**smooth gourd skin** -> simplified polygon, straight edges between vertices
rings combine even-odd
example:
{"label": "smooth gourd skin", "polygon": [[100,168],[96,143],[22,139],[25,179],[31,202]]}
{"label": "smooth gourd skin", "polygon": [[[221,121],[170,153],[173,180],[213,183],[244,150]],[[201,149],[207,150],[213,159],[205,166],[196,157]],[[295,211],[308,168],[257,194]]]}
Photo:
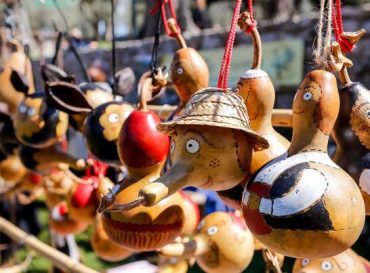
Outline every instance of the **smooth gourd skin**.
{"label": "smooth gourd skin", "polygon": [[122,126],[126,118],[134,110],[129,104],[122,102],[108,102],[97,107],[87,118],[84,125],[84,132],[87,142],[87,146],[92,155],[102,162],[118,166],[121,165],[117,149],[117,139]]}
{"label": "smooth gourd skin", "polygon": [[336,149],[332,157],[333,161],[337,163],[342,168],[359,184],[364,200],[367,214],[370,214],[370,126],[370,91],[364,87],[361,83],[353,82],[341,87],[339,91],[341,107],[339,113],[332,135],[336,145]]}
{"label": "smooth gourd skin", "polygon": [[353,244],[358,238],[364,225],[365,213],[364,203],[360,192],[355,182],[345,171],[331,161],[327,154],[327,148],[328,140],[339,111],[339,97],[335,77],[330,73],[319,69],[308,73],[296,94],[293,104],[293,136],[287,159],[275,162],[262,168],[248,184],[245,190],[243,198],[243,211],[246,222],[252,232],[264,245],[272,250],[287,256],[297,257],[318,258],[332,256],[342,252]]}

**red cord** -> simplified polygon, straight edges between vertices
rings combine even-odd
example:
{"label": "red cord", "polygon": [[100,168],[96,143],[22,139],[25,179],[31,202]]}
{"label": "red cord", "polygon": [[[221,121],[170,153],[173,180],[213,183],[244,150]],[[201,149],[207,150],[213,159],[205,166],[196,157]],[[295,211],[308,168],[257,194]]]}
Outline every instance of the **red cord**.
{"label": "red cord", "polygon": [[245,31],[247,33],[251,33],[256,26],[257,26],[257,22],[254,20],[253,9],[253,0],[248,0],[248,10],[250,15],[250,19],[252,23]]}
{"label": "red cord", "polygon": [[336,0],[335,3],[333,1],[333,10],[332,17],[334,33],[336,41],[338,42],[341,48],[341,49],[344,53],[351,52],[352,52],[355,47],[355,45],[353,44],[347,39],[342,36],[343,32],[343,24],[341,6],[341,0]]}
{"label": "red cord", "polygon": [[89,154],[88,158],[94,161],[92,166],[87,168],[85,172],[85,176],[87,177],[91,177],[93,176],[97,177],[101,176],[105,176],[108,168],[108,165],[107,165],[100,161],[93,159]]}
{"label": "red cord", "polygon": [[242,0],[237,0],[236,4],[234,8],[234,11],[230,28],[225,48],[220,71],[218,81],[218,87],[221,88],[226,89],[228,86],[228,81],[231,61],[234,42],[235,40],[236,28],[241,6]]}
{"label": "red cord", "polygon": [[[155,6],[150,10],[150,13],[153,17],[161,8],[161,15],[165,30],[168,36],[173,37],[177,37],[181,32],[181,28],[180,28],[178,23],[176,14],[172,0],[158,0]],[[170,30],[167,23],[166,7],[166,3],[168,5],[170,12],[171,16],[175,21],[176,26],[177,30],[175,33]]]}

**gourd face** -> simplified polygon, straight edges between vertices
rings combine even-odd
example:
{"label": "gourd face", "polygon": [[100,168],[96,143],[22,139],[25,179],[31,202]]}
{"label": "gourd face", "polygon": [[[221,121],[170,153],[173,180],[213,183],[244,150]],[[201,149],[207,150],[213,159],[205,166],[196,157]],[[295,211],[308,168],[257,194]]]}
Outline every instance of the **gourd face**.
{"label": "gourd face", "polygon": [[110,102],[99,106],[89,115],[85,122],[84,129],[84,134],[86,138],[89,151],[99,160],[110,165],[121,165],[117,150],[117,141],[122,125],[133,109],[129,104],[121,102]]}
{"label": "gourd face", "polygon": [[361,273],[367,273],[368,271],[361,257],[360,257],[353,251],[349,249],[342,253],[335,256],[323,259],[314,259],[312,260],[305,258],[296,259],[293,270],[293,273],[324,273],[328,272],[333,273],[354,273],[352,272]]}
{"label": "gourd face", "polygon": [[50,146],[56,143],[57,141],[62,139],[68,128],[68,118],[67,114],[59,111],[54,108],[48,108],[43,98],[33,98],[27,97],[18,107],[14,119],[14,128],[17,139],[22,143],[37,148],[42,148]]}
{"label": "gourd face", "polygon": [[248,172],[245,168],[251,160],[252,152],[252,148],[249,144],[249,139],[242,133],[232,129],[206,126],[182,126],[177,128],[176,132],[172,135],[170,149],[172,168],[164,175],[169,175],[170,170],[179,170],[182,168],[187,172],[181,177],[173,177],[172,183],[176,182],[184,186],[192,185],[206,189],[218,190],[231,188],[242,181],[248,176]]}
{"label": "gourd face", "polygon": [[186,102],[188,101],[192,94],[199,90],[208,86],[209,82],[209,73],[208,66],[198,52],[192,48],[183,48],[178,50],[174,56],[171,66],[171,79],[175,87],[176,91],[179,96],[181,101]]}

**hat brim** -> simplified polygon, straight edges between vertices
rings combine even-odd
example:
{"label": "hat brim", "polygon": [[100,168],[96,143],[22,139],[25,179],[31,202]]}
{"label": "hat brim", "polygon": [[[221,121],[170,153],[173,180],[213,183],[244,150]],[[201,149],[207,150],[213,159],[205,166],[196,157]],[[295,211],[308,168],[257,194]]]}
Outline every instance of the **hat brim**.
{"label": "hat brim", "polygon": [[157,130],[168,135],[172,135],[178,126],[210,126],[214,127],[227,128],[241,131],[245,133],[249,137],[252,139],[254,145],[254,149],[257,151],[263,150],[269,148],[269,142],[263,137],[258,134],[254,131],[246,128],[228,123],[224,123],[219,121],[205,120],[204,117],[198,119],[194,116],[190,119],[183,119],[175,120],[167,122],[163,122],[157,125]]}

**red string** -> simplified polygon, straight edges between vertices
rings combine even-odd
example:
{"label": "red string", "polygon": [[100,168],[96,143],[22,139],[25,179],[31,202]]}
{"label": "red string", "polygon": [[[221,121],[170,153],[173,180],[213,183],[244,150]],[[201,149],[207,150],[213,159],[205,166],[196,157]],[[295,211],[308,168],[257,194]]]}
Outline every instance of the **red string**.
{"label": "red string", "polygon": [[94,176],[97,177],[101,176],[105,176],[108,168],[108,165],[107,165],[100,161],[93,159],[89,154],[88,158],[91,160],[93,160],[93,165],[90,167],[86,169],[85,174],[86,177],[90,177]]}
{"label": "red string", "polygon": [[225,48],[220,71],[218,81],[218,87],[221,88],[226,89],[228,86],[228,82],[231,60],[232,56],[232,52],[235,39],[237,21],[240,13],[240,11],[242,0],[237,0],[234,10],[228,37]]}
{"label": "red string", "polygon": [[248,10],[250,15],[250,19],[252,23],[245,31],[247,33],[251,33],[256,26],[257,26],[257,22],[254,20],[253,9],[253,0],[248,0]]}
{"label": "red string", "polygon": [[[182,32],[178,23],[176,14],[172,0],[158,0],[155,6],[150,10],[150,13],[153,17],[159,10],[160,7],[161,11],[161,15],[165,30],[168,36],[172,37],[176,37]],[[171,32],[171,31],[167,23],[166,6],[167,4],[168,6],[170,11],[171,17],[175,20],[176,28],[176,32]]]}
{"label": "red string", "polygon": [[341,50],[345,53],[354,51],[355,45],[353,44],[347,39],[342,36],[343,32],[343,24],[341,6],[341,0],[336,0],[335,3],[333,1],[333,10],[332,17],[334,33],[336,41],[338,42],[341,48]]}

